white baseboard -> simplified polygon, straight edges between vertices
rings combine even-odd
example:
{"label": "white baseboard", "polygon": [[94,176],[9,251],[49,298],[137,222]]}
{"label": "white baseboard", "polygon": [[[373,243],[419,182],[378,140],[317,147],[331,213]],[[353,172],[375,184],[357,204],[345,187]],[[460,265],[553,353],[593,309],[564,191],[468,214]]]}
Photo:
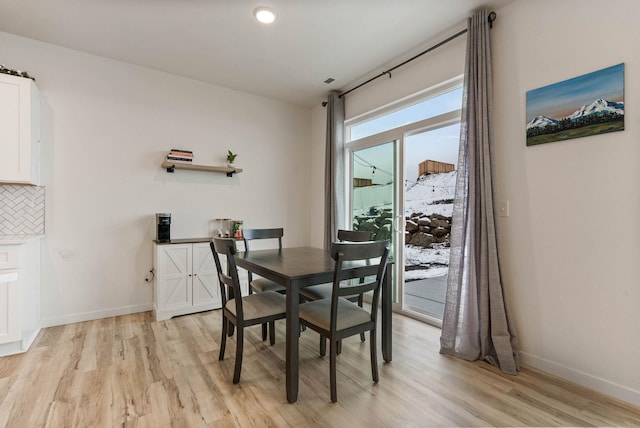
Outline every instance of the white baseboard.
{"label": "white baseboard", "polygon": [[0,345],[0,357],[8,356],[26,352],[34,341],[40,331],[40,326],[30,331],[22,331],[22,339],[17,341],[3,344]]}
{"label": "white baseboard", "polygon": [[41,327],[37,327],[37,328],[29,332],[24,332],[23,335],[22,344],[22,348],[27,351],[35,340],[41,329]]}
{"label": "white baseboard", "polygon": [[137,305],[122,307],[90,312],[86,312],[49,318],[45,318],[41,319],[41,325],[43,328],[56,326],[79,322],[89,321],[99,319],[148,311],[153,310],[153,305],[149,303],[147,304]]}
{"label": "white baseboard", "polygon": [[568,380],[580,385],[597,391],[640,407],[640,391],[621,385],[615,383],[569,367],[564,366],[555,362],[524,352],[520,352],[520,355],[522,363],[529,366]]}

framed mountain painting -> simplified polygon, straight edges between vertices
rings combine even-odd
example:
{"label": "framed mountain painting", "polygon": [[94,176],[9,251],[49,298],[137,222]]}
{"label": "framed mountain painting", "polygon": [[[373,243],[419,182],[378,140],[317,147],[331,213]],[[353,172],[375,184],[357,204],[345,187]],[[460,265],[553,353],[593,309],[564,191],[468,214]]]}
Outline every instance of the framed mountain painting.
{"label": "framed mountain painting", "polygon": [[526,145],[529,146],[570,139],[624,130],[624,63],[616,65],[533,90],[526,92]]}

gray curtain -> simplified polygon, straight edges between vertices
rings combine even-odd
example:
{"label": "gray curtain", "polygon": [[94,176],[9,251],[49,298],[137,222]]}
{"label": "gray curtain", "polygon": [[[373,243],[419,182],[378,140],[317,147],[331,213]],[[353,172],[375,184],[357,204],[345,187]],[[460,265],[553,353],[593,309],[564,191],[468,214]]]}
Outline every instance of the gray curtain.
{"label": "gray curtain", "polygon": [[456,188],[453,212],[449,273],[441,338],[441,353],[451,355],[468,360],[482,359],[498,367],[507,374],[516,374],[519,368],[517,341],[504,294],[500,271],[495,224],[492,171],[493,156],[492,109],[492,83],[488,12],[480,11],[468,19],[467,55],[464,82],[460,144]]}
{"label": "gray curtain", "polygon": [[336,240],[337,230],[344,228],[345,196],[344,184],[345,180],[344,155],[344,98],[339,97],[339,91],[331,91],[328,96],[327,103],[326,151],[325,160],[325,220],[324,247],[329,250],[331,243]]}

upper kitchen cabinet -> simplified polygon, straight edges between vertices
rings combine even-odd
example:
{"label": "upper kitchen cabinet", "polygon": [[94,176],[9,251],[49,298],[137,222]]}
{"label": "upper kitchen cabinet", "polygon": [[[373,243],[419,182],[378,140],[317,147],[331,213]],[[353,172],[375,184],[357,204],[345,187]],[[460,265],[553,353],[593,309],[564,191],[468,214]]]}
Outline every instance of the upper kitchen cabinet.
{"label": "upper kitchen cabinet", "polygon": [[40,99],[39,92],[35,84],[31,79],[4,74],[0,74],[0,118],[2,126],[0,126],[0,183],[14,183],[40,185]]}

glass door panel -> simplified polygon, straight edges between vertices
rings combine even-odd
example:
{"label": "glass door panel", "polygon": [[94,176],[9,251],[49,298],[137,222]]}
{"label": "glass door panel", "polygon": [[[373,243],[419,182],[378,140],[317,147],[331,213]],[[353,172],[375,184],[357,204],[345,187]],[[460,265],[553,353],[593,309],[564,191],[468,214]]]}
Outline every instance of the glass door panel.
{"label": "glass door panel", "polygon": [[442,321],[449,263],[451,219],[454,198],[459,140],[459,123],[407,136],[404,140],[405,148],[405,159],[404,163],[405,177],[404,207],[405,229],[403,250],[404,254],[404,279],[402,296],[403,310],[407,310],[437,321]]}
{"label": "glass door panel", "polygon": [[[396,246],[401,242],[398,238],[396,198],[397,193],[396,166],[397,141],[390,141],[384,143],[354,150],[350,154],[350,172],[351,184],[350,188],[351,214],[350,219],[352,230],[371,231],[374,240],[391,239],[391,244],[390,260],[398,261]],[[396,291],[397,285],[394,280],[393,288],[394,304],[398,300]],[[391,277],[396,278],[396,274]]]}

